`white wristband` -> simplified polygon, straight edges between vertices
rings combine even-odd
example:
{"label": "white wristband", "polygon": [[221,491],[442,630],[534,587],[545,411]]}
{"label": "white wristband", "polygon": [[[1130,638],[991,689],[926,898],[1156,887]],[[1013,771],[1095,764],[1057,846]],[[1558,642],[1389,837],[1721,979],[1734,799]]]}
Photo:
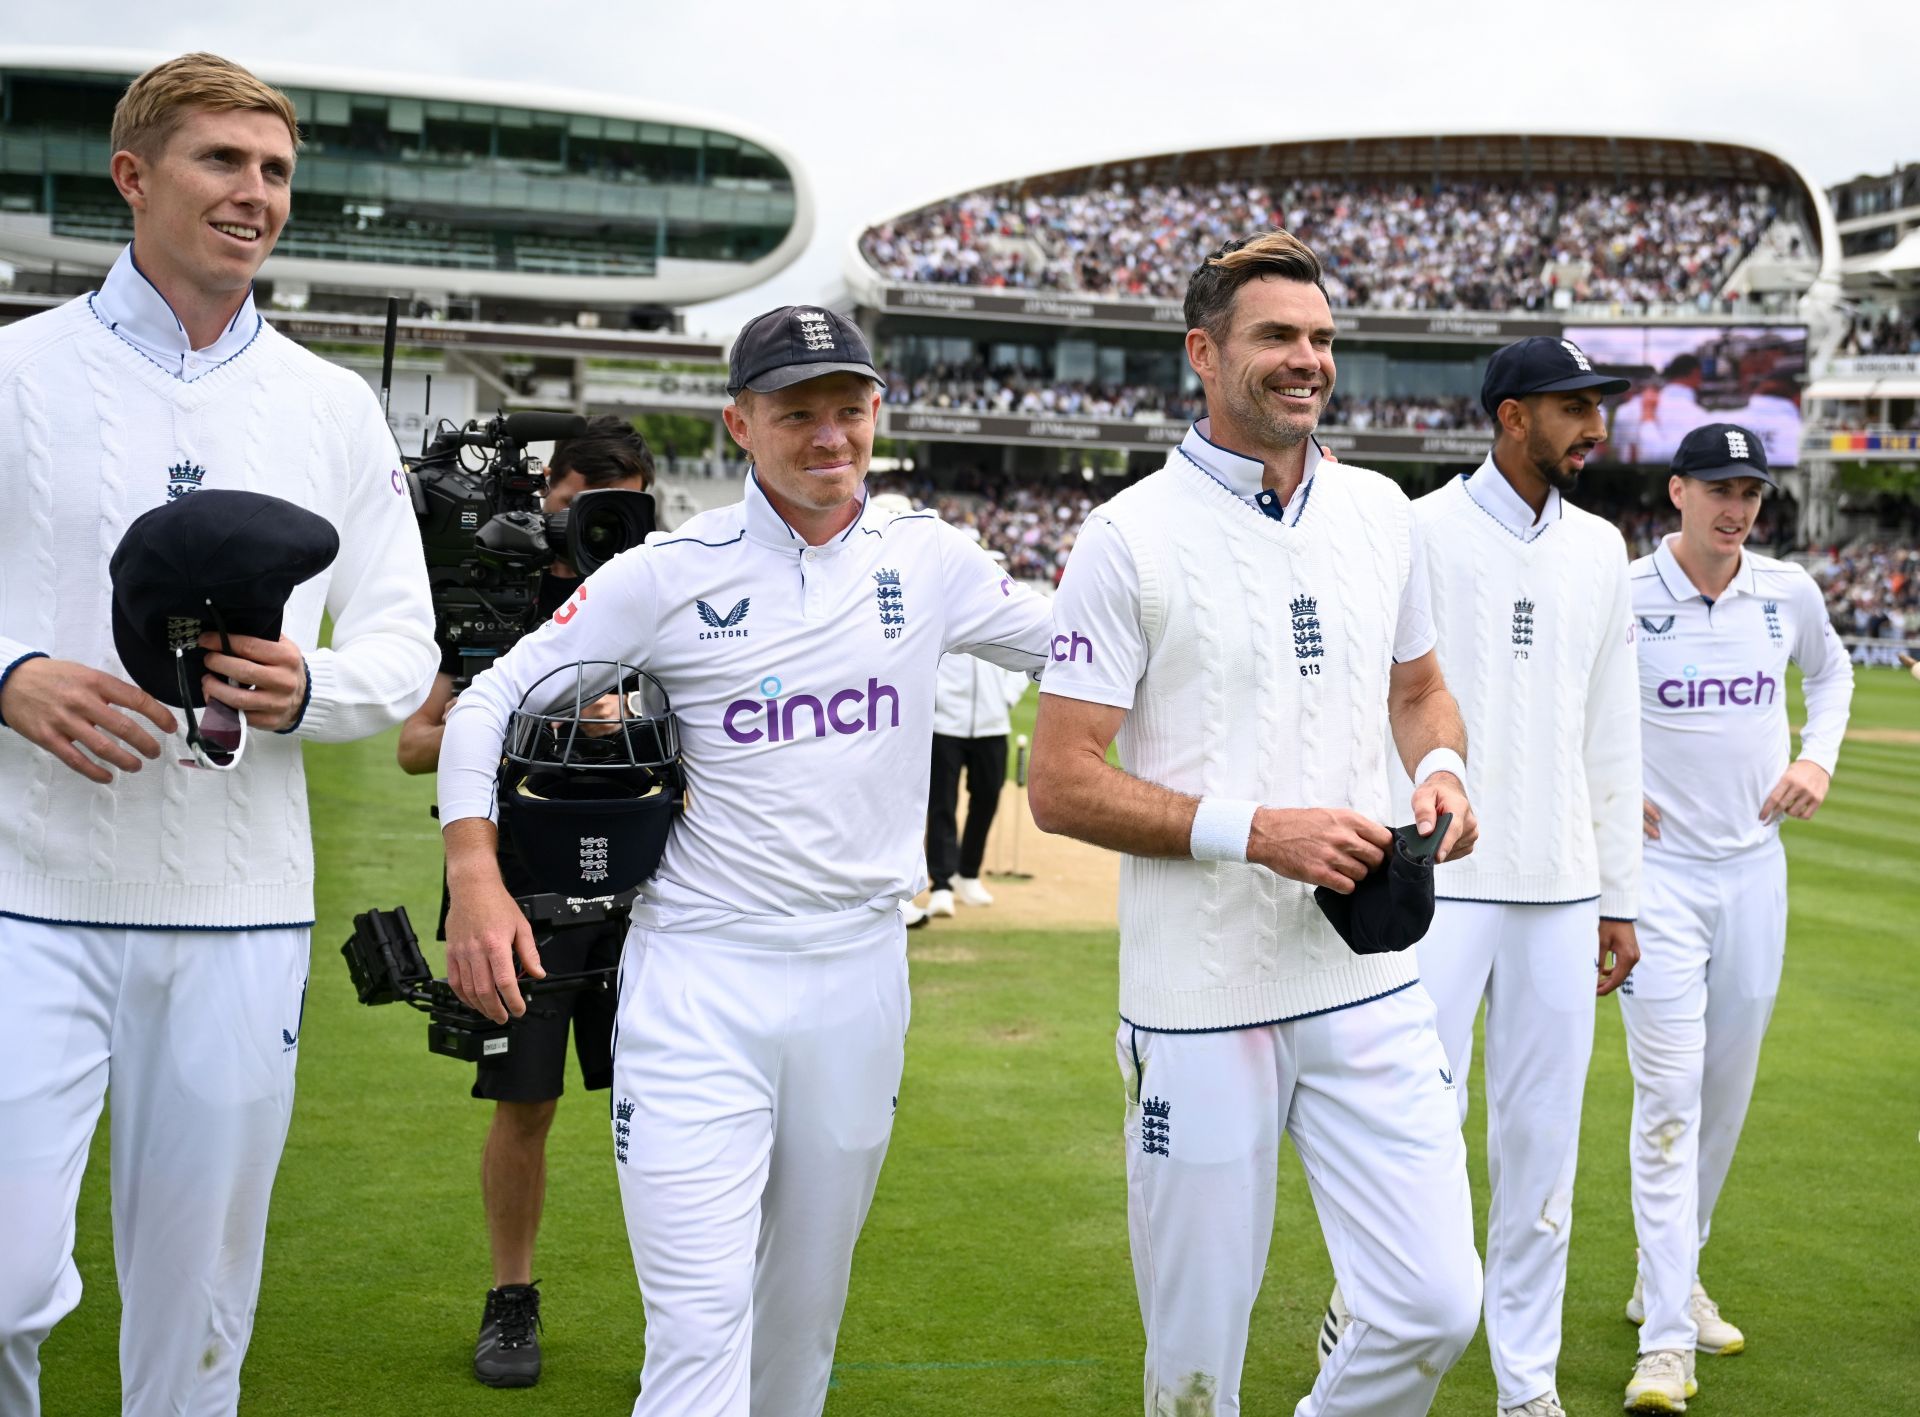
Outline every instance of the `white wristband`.
{"label": "white wristband", "polygon": [[1449,772],[1456,776],[1464,787],[1466,772],[1466,765],[1460,754],[1449,748],[1442,747],[1433,749],[1421,759],[1413,778],[1416,786],[1422,784],[1436,772]]}
{"label": "white wristband", "polygon": [[1201,800],[1193,821],[1190,837],[1190,853],[1196,861],[1246,862],[1253,817],[1261,804],[1251,800],[1208,797]]}

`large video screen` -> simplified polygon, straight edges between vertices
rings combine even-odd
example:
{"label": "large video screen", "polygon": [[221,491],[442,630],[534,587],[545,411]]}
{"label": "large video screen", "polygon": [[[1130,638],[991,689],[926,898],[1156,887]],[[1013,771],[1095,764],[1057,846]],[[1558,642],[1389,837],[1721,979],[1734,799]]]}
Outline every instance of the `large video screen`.
{"label": "large video screen", "polygon": [[1609,441],[1599,452],[1603,460],[1643,465],[1666,465],[1687,432],[1710,421],[1738,423],[1762,437],[1771,467],[1789,467],[1798,463],[1801,432],[1800,394],[1807,368],[1807,328],[1786,326],[1605,326],[1568,326],[1564,336],[1579,346],[1598,368],[1633,380],[1628,393],[1608,400]]}

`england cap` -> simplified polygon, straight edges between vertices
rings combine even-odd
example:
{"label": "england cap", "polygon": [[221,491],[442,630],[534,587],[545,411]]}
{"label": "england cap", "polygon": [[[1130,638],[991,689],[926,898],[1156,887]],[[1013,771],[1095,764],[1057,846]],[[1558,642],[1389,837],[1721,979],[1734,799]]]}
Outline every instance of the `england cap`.
{"label": "england cap", "polygon": [[1483,379],[1481,402],[1488,414],[1495,416],[1502,401],[1542,393],[1592,389],[1604,394],[1625,393],[1631,386],[1631,380],[1596,372],[1588,356],[1569,340],[1546,336],[1532,336],[1503,347],[1490,357]]}
{"label": "england cap", "polygon": [[1681,441],[1673,457],[1670,469],[1672,473],[1712,481],[1744,476],[1757,478],[1771,488],[1777,486],[1769,468],[1763,441],[1757,434],[1739,425],[1718,422],[1704,425],[1689,432]]}
{"label": "england cap", "polygon": [[331,564],[338,552],[338,533],[326,519],[287,500],[246,491],[203,488],[145,513],[131,522],[110,560],[112,626],[117,654],[133,682],[161,701],[182,708],[175,645],[187,649],[187,681],[193,707],[203,707],[204,652],[197,645],[199,634],[222,626],[226,633],[278,640],[285,602],[294,588]]}
{"label": "england cap", "polygon": [[786,306],[760,315],[743,326],[730,349],[727,392],[735,397],[744,389],[764,394],[831,373],[854,373],[870,379],[880,388],[886,387],[873,365],[872,355],[857,325],[837,312],[810,306]]}

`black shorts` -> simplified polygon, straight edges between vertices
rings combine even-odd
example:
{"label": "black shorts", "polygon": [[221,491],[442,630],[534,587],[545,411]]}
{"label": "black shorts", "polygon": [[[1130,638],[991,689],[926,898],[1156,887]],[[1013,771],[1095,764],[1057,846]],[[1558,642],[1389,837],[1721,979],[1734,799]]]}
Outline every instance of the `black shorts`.
{"label": "black shorts", "polygon": [[[584,1086],[588,1090],[609,1089],[612,1079],[612,1046],[617,994],[611,978],[606,986],[532,996],[524,1016],[512,1026],[508,1053],[480,1060],[471,1094],[474,1098],[518,1102],[545,1102],[563,1095],[570,1021]],[[618,965],[625,926],[605,924],[557,932],[541,942],[541,961],[549,976]]]}

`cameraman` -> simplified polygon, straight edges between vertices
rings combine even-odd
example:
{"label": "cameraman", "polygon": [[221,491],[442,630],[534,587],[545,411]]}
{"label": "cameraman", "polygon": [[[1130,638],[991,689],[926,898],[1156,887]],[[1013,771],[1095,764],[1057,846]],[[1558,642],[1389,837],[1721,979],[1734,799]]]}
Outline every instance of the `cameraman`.
{"label": "cameraman", "polygon": [[[606,989],[539,995],[515,1026],[511,1051],[479,1062],[472,1095],[497,1104],[482,1155],[482,1191],[493,1266],[493,1288],[488,1292],[474,1358],[475,1377],[491,1387],[525,1387],[537,1382],[542,1364],[537,1334],[539,1295],[532,1280],[532,1259],[544,1198],[546,1140],[564,1084],[569,1019],[586,1090],[610,1088],[614,995]],[[542,510],[549,515],[567,508],[581,492],[606,488],[645,491],[654,479],[654,460],[642,437],[624,419],[609,415],[589,419],[587,435],[559,443],[549,464]],[[459,652],[447,648],[427,701],[403,725],[397,752],[398,764],[410,775],[435,771],[447,713],[454,703]],[[550,975],[617,966],[624,926],[605,923],[559,931],[541,941],[542,962]],[[541,578],[531,624],[543,623],[571,597],[582,581],[574,566],[557,559]],[[517,897],[538,892],[503,838],[498,856],[507,889]],[[440,938],[444,938],[446,900],[443,892]]]}

